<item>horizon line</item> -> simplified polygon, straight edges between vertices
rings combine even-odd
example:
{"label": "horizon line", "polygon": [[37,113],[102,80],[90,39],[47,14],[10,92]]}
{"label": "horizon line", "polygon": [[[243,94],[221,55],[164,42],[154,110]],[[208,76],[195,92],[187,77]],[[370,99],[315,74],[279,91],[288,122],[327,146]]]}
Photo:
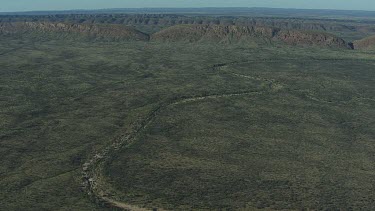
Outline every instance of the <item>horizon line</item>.
{"label": "horizon line", "polygon": [[217,6],[219,7],[135,7],[113,8],[108,8],[88,9],[84,9],[80,8],[74,9],[68,9],[58,10],[60,9],[53,10],[55,9],[47,10],[30,10],[8,11],[0,11],[0,13],[22,13],[43,12],[68,12],[73,11],[71,12],[78,11],[95,11],[116,10],[137,9],[141,10],[142,9],[227,9],[275,9],[296,10],[310,10],[331,11],[349,11],[370,12],[374,12],[375,14],[375,10],[371,10],[351,9],[327,9],[305,8],[297,8],[289,7],[291,8],[283,7],[223,7]]}

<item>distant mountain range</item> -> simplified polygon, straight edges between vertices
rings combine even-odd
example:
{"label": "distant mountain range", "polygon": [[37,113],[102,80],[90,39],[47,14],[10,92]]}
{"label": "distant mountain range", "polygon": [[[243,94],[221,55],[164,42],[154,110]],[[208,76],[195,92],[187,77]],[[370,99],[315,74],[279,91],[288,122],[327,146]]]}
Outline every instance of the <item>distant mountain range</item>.
{"label": "distant mountain range", "polygon": [[347,17],[356,18],[375,18],[375,11],[344,10],[328,10],[306,9],[290,9],[268,8],[216,8],[211,8],[126,8],[110,9],[88,10],[76,10],[54,11],[38,11],[16,12],[2,12],[0,15],[39,15],[62,14],[105,14],[122,13],[160,14],[164,14],[205,15],[250,16],[267,16],[290,17],[315,17],[320,18],[324,17],[331,18],[349,18]]}

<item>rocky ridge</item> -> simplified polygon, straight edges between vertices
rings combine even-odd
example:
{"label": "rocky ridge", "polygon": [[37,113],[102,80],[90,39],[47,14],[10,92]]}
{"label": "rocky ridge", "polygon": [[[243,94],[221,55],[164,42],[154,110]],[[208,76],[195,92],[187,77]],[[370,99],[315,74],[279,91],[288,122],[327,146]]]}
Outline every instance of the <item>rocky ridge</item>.
{"label": "rocky ridge", "polygon": [[309,45],[324,46],[336,48],[344,48],[351,49],[352,45],[344,40],[334,35],[328,33],[316,31],[288,30],[284,30],[276,28],[268,27],[244,26],[203,25],[176,25],[178,26],[173,26],[156,33],[151,36],[151,40],[166,41],[185,41],[192,42],[204,40],[208,40],[221,42],[228,40],[237,41],[243,39],[260,38],[272,41],[280,41],[292,45]]}
{"label": "rocky ridge", "polygon": [[168,41],[198,41],[203,39],[207,40],[216,41],[220,41],[226,38],[230,38],[234,40],[238,40],[242,38],[249,37],[272,38],[278,30],[267,27],[257,27],[235,26],[211,25],[176,25],[178,26],[173,26],[156,33],[151,36],[151,40]]}
{"label": "rocky ridge", "polygon": [[372,21],[358,24],[357,21],[317,19],[286,18],[264,17],[233,17],[224,16],[218,17],[196,16],[191,16],[167,14],[71,14],[61,15],[56,14],[54,15],[25,16],[19,15],[11,15],[0,17],[0,22],[33,22],[36,18],[38,21],[53,22],[64,22],[92,24],[104,23],[109,24],[140,25],[147,26],[147,25],[156,26],[171,26],[184,24],[219,25],[253,26],[274,27],[284,29],[309,30],[315,30],[331,32],[343,32],[341,31],[353,32],[358,31],[371,33],[375,31],[375,27]]}
{"label": "rocky ridge", "polygon": [[[291,45],[322,46],[327,47],[353,49],[352,45],[344,40],[332,34],[319,31],[297,30],[290,30],[273,27],[255,26],[243,26],[229,25],[209,24],[205,25],[201,24],[187,24],[172,26],[157,32],[151,35],[142,32],[131,27],[118,24],[88,24],[43,22],[4,22],[0,24],[0,34],[12,35],[16,34],[41,36],[45,34],[53,34],[54,37],[64,38],[71,37],[84,37],[97,40],[130,40],[149,41],[174,42],[178,41],[193,42],[203,41],[216,42],[228,42],[233,43],[243,40],[251,40],[273,42],[282,42]],[[358,47],[363,44],[358,43]]]}

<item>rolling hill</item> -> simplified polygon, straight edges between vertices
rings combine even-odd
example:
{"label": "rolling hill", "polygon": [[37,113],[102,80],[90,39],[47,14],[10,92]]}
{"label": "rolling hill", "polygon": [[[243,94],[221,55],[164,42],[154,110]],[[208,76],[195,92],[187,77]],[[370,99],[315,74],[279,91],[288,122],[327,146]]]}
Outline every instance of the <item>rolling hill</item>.
{"label": "rolling hill", "polygon": [[366,50],[375,49],[375,35],[373,36],[371,36],[354,42],[354,48],[357,49],[364,49]]}

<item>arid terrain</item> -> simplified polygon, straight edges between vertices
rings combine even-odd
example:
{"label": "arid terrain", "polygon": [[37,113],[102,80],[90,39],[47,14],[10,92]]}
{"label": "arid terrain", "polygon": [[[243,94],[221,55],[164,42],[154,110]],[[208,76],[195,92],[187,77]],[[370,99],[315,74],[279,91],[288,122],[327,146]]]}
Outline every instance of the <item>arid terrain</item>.
{"label": "arid terrain", "polygon": [[110,10],[63,13],[11,13],[0,16],[0,210],[243,210],[375,210],[375,204],[375,91],[375,14],[368,12],[353,12],[344,17],[341,12],[295,11],[295,17],[284,11],[253,10],[253,16],[246,10],[209,10],[193,14],[184,9],[159,13],[157,9],[142,13],[130,9],[126,12]]}

